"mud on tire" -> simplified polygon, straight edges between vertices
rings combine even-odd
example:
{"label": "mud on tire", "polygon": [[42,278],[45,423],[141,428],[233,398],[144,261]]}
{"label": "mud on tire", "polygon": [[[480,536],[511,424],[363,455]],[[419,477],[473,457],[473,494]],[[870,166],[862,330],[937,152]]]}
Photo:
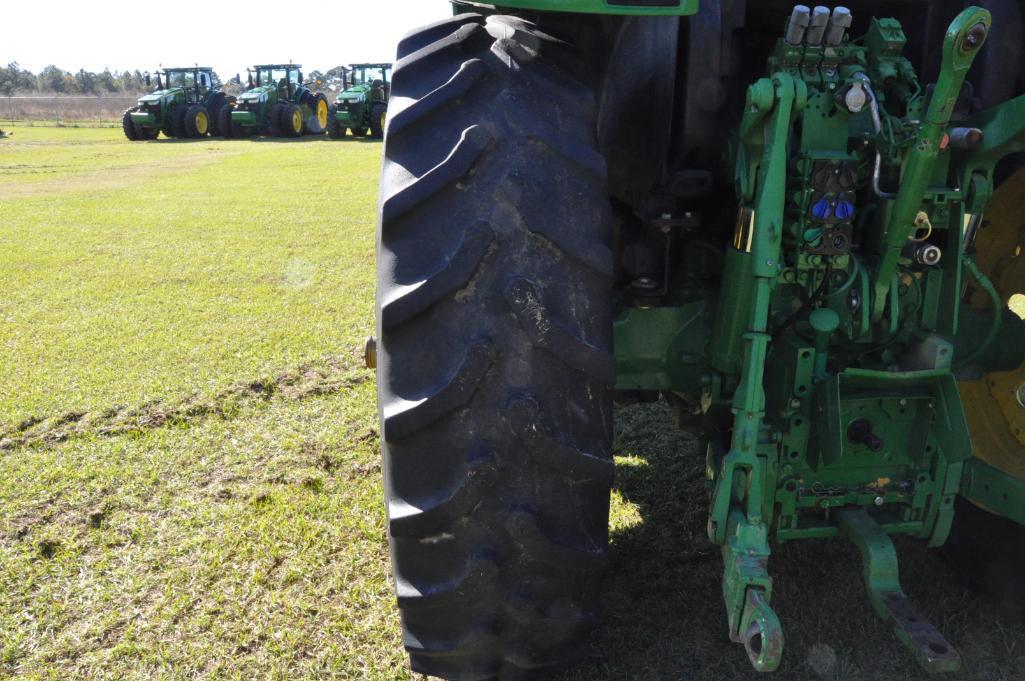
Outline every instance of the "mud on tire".
{"label": "mud on tire", "polygon": [[613,476],[610,448],[614,366],[611,331],[611,222],[605,164],[595,145],[595,95],[577,78],[578,58],[571,47],[517,18],[462,15],[411,33],[400,43],[383,165],[378,267],[378,386],[391,552],[406,645],[414,671],[449,679],[525,679],[567,663],[583,653],[596,619],[601,576],[607,563],[609,493]]}

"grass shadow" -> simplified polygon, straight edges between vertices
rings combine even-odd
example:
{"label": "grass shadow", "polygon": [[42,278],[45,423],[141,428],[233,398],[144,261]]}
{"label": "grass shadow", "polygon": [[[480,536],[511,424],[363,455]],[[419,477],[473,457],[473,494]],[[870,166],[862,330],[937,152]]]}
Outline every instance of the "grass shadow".
{"label": "grass shadow", "polygon": [[[623,500],[613,507],[612,563],[603,598],[603,618],[586,663],[559,677],[561,681],[628,679],[632,681],[768,679],[750,668],[742,647],[729,641],[721,591],[722,561],[718,549],[706,537],[708,493],[704,477],[704,457],[693,438],[675,428],[665,403],[617,408],[614,452],[617,458],[616,494]],[[874,615],[863,589],[859,554],[849,542],[840,539],[775,545],[770,565],[775,589],[773,600],[786,634],[784,661],[775,678],[790,680],[883,681],[936,679],[920,669],[884,623]],[[962,583],[938,553],[927,549],[920,540],[897,540],[905,589],[921,609],[963,654],[964,672],[944,676],[945,681],[1019,680],[1025,660],[1025,629],[1000,611],[998,602]]]}

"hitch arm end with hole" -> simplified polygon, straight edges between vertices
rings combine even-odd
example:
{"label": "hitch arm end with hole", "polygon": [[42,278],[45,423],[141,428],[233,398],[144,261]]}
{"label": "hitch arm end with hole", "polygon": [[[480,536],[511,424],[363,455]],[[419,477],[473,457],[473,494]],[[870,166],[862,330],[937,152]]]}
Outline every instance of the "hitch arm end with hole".
{"label": "hitch arm end with hole", "polygon": [[989,31],[992,19],[988,11],[978,7],[970,7],[962,12],[951,24],[944,39],[942,65],[925,118],[922,122],[914,145],[909,152],[901,177],[901,184],[880,245],[880,258],[873,276],[872,320],[879,323],[886,309],[887,295],[895,274],[901,253],[916,228],[915,219],[921,208],[924,196],[941,150],[942,141],[969,69],[984,43]]}

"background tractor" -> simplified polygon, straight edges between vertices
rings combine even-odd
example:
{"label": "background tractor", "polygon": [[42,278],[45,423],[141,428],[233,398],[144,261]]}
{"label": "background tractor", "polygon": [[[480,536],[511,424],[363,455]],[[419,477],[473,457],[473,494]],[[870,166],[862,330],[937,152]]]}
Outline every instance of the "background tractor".
{"label": "background tractor", "polygon": [[668,401],[679,424],[700,438],[702,455],[691,459],[710,489],[706,536],[722,553],[723,628],[758,672],[787,664],[768,560],[789,543],[845,536],[862,553],[865,583],[834,585],[845,592],[861,592],[925,670],[952,671],[962,664],[956,648],[910,601],[900,584],[894,534],[939,547],[980,583],[996,575],[1008,603],[1022,600],[1025,535],[1025,210],[1024,8],[1018,0],[853,1],[848,7],[806,7],[776,0],[511,0],[498,7],[456,2],[456,15],[409,34],[398,45],[382,171],[379,222],[376,362],[389,538],[406,645],[414,671],[449,679],[527,679],[586,653],[608,553],[613,401]]}
{"label": "background tractor", "polygon": [[214,86],[213,72],[210,67],[191,67],[169,68],[158,71],[156,78],[156,90],[140,98],[137,105],[127,110],[122,117],[122,128],[126,137],[132,141],[156,139],[161,132],[172,138],[199,138],[207,135],[224,136],[225,130],[218,122],[220,113],[234,105],[234,97],[227,95]]}
{"label": "background tractor", "polygon": [[222,112],[221,126],[230,126],[231,137],[245,137],[255,134],[267,134],[273,136],[296,137],[306,134],[323,134],[328,126],[328,101],[323,93],[311,91],[303,82],[302,65],[284,64],[256,65],[249,70],[249,89],[239,96],[235,107],[230,112]]}
{"label": "background tractor", "polygon": [[328,133],[330,137],[335,139],[343,137],[347,129],[355,136],[365,136],[369,133],[371,137],[378,138],[383,136],[390,89],[389,76],[392,64],[352,64],[349,68],[351,83],[338,94],[330,109]]}

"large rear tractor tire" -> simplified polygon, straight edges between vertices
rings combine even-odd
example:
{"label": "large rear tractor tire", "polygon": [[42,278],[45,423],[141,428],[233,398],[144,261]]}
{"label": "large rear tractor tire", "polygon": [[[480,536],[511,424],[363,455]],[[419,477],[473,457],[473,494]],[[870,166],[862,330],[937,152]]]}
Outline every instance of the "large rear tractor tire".
{"label": "large rear tractor tire", "polygon": [[410,34],[401,42],[393,79],[394,109],[384,147],[378,244],[378,390],[389,539],[406,646],[414,671],[450,680],[526,679],[568,664],[584,653],[597,616],[601,579],[608,560],[608,509],[614,467],[610,450],[614,365],[611,318],[611,217],[604,160],[596,149],[596,97],[578,77],[579,60],[573,49],[516,17],[462,15]]}
{"label": "large rear tractor tire", "polygon": [[210,117],[206,107],[200,104],[188,106],[185,113],[184,124],[186,137],[196,139],[206,137],[210,130]]}
{"label": "large rear tractor tire", "polygon": [[336,118],[337,108],[337,104],[332,104],[329,108],[329,118],[327,132],[328,136],[332,139],[340,139],[345,136],[346,128],[342,126]]}
{"label": "large rear tractor tire", "polygon": [[383,138],[386,122],[387,105],[383,103],[374,103],[371,108],[371,115],[369,129],[370,137],[378,139]]}
{"label": "large rear tractor tire", "polygon": [[123,132],[127,139],[131,141],[137,141],[140,139],[138,135],[137,128],[131,118],[131,114],[135,109],[131,108],[123,112],[122,121],[122,126]]}
{"label": "large rear tractor tire", "polygon": [[[943,550],[965,579],[991,592],[1003,603],[1019,603],[1025,591],[1025,528],[967,501],[959,501],[950,537]],[[971,434],[975,456],[1012,478],[1025,481],[1025,415],[1021,403],[1022,387],[1025,383],[1024,363],[1008,371],[995,370],[961,381],[959,388]],[[1025,217],[1020,209],[1025,196],[1025,169],[1019,169],[997,188],[986,211],[986,226],[978,231],[974,244],[974,261],[994,284],[1005,309],[1012,300],[1025,293]],[[991,303],[983,290],[973,282],[969,292],[972,306],[991,314]],[[1013,315],[1021,316],[1023,311],[1017,302],[1013,310],[1003,309],[1004,324],[1020,322]]]}
{"label": "large rear tractor tire", "polygon": [[310,104],[311,110],[304,123],[304,127],[303,134],[321,135],[328,129],[329,121],[329,104],[326,96],[319,92],[312,96]]}

